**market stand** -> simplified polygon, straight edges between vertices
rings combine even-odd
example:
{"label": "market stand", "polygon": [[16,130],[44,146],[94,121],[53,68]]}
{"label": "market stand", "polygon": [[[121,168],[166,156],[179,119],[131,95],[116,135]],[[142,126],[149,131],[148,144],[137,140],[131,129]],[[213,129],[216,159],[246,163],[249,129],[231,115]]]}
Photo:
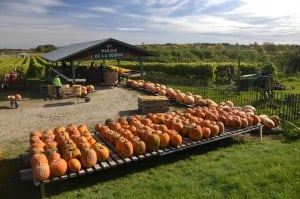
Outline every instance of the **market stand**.
{"label": "market stand", "polygon": [[71,84],[80,83],[90,82],[91,80],[100,82],[99,78],[92,78],[99,75],[100,71],[96,69],[92,70],[93,69],[92,65],[90,71],[89,78],[83,77],[78,78],[76,71],[82,61],[91,61],[92,64],[95,60],[99,60],[116,59],[119,63],[121,59],[136,58],[139,63],[141,67],[141,75],[144,71],[143,66],[143,57],[151,56],[155,56],[155,54],[149,51],[121,41],[111,38],[107,38],[109,39],[105,39],[87,42],[72,44],[58,49],[45,54],[42,57],[51,62],[52,66],[51,65],[50,70],[55,74],[57,74],[66,81]]}

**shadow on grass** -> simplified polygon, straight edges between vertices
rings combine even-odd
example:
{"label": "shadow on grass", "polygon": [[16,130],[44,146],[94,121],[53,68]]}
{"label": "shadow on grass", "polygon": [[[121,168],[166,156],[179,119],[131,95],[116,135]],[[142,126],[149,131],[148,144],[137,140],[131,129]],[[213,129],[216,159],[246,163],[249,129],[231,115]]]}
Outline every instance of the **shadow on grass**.
{"label": "shadow on grass", "polygon": [[15,198],[40,198],[40,190],[36,187],[34,187],[32,181],[27,181],[25,182],[21,180],[20,174],[20,170],[24,169],[24,164],[19,157],[14,159],[2,159],[0,162],[0,188],[1,198],[5,199],[6,198],[14,199]]}

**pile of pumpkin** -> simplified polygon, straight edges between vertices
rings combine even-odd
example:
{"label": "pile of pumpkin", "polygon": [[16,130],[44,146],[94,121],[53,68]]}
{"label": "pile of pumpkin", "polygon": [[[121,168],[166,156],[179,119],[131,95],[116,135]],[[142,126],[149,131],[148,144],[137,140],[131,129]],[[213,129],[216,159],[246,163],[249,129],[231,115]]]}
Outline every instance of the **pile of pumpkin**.
{"label": "pile of pumpkin", "polygon": [[280,121],[279,117],[275,116],[260,115],[256,115],[256,109],[249,105],[242,108],[234,108],[232,101],[228,101],[216,106],[205,107],[197,106],[193,108],[186,108],[183,112],[178,111],[163,113],[148,113],[144,118],[140,115],[131,116],[126,118],[121,117],[116,120],[109,119],[103,124],[95,124],[95,131],[100,133],[100,135],[114,146],[119,153],[126,157],[143,154],[147,151],[151,152],[171,145],[177,147],[182,144],[182,137],[186,137],[194,141],[197,141],[203,138],[208,138],[224,132],[225,127],[232,129],[240,129],[259,124],[260,123],[268,128],[272,128],[278,125]]}
{"label": "pile of pumpkin", "polygon": [[95,89],[93,85],[89,84],[90,85],[82,86],[81,87],[81,95],[84,96],[88,94],[89,92],[93,92]]}
{"label": "pile of pumpkin", "polygon": [[16,94],[14,95],[8,95],[7,98],[9,100],[14,100],[21,101],[22,100],[22,96],[20,94]]}
{"label": "pile of pumpkin", "polygon": [[93,138],[86,125],[82,124],[77,126],[74,124],[69,124],[67,127],[59,126],[54,129],[47,129],[41,132],[35,130],[31,132],[29,138],[31,157],[31,164],[33,171],[33,178],[39,181],[48,179],[51,176],[55,177],[64,175],[68,170],[74,172],[79,171],[82,167],[89,168],[97,164],[97,162],[105,161],[109,156],[109,150],[102,144]]}
{"label": "pile of pumpkin", "polygon": [[160,84],[149,81],[139,80],[134,80],[131,79],[127,80],[127,85],[131,87],[136,89],[141,88],[153,94],[157,94],[161,96],[165,96],[176,101],[178,103],[183,103],[187,105],[191,105],[193,104],[201,106],[205,106],[208,105],[207,102],[208,99],[203,99],[202,96],[198,95],[194,95],[190,92],[183,93],[178,89],[174,89],[165,85]]}

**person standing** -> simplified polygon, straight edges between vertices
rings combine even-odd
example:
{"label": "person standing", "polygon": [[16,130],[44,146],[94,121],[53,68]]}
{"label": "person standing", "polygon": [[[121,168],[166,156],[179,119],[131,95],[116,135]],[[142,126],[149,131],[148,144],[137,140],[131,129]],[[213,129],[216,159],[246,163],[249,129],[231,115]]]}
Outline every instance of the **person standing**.
{"label": "person standing", "polygon": [[56,89],[56,97],[59,98],[61,97],[60,92],[62,85],[61,81],[59,77],[59,75],[56,75],[54,79],[53,78],[53,83]]}

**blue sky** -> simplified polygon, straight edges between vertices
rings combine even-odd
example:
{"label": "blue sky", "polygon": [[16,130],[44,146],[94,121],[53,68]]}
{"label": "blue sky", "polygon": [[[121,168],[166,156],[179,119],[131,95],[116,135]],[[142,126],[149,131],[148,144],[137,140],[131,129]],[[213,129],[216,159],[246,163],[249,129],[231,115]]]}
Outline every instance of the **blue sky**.
{"label": "blue sky", "polygon": [[12,0],[0,0],[0,48],[33,48],[41,44],[52,44],[60,46],[81,42],[97,40],[107,38],[113,38],[133,44],[184,43],[233,43],[248,44],[256,42],[260,44],[264,42],[295,44],[300,44],[300,0],[294,0],[118,0]]}

